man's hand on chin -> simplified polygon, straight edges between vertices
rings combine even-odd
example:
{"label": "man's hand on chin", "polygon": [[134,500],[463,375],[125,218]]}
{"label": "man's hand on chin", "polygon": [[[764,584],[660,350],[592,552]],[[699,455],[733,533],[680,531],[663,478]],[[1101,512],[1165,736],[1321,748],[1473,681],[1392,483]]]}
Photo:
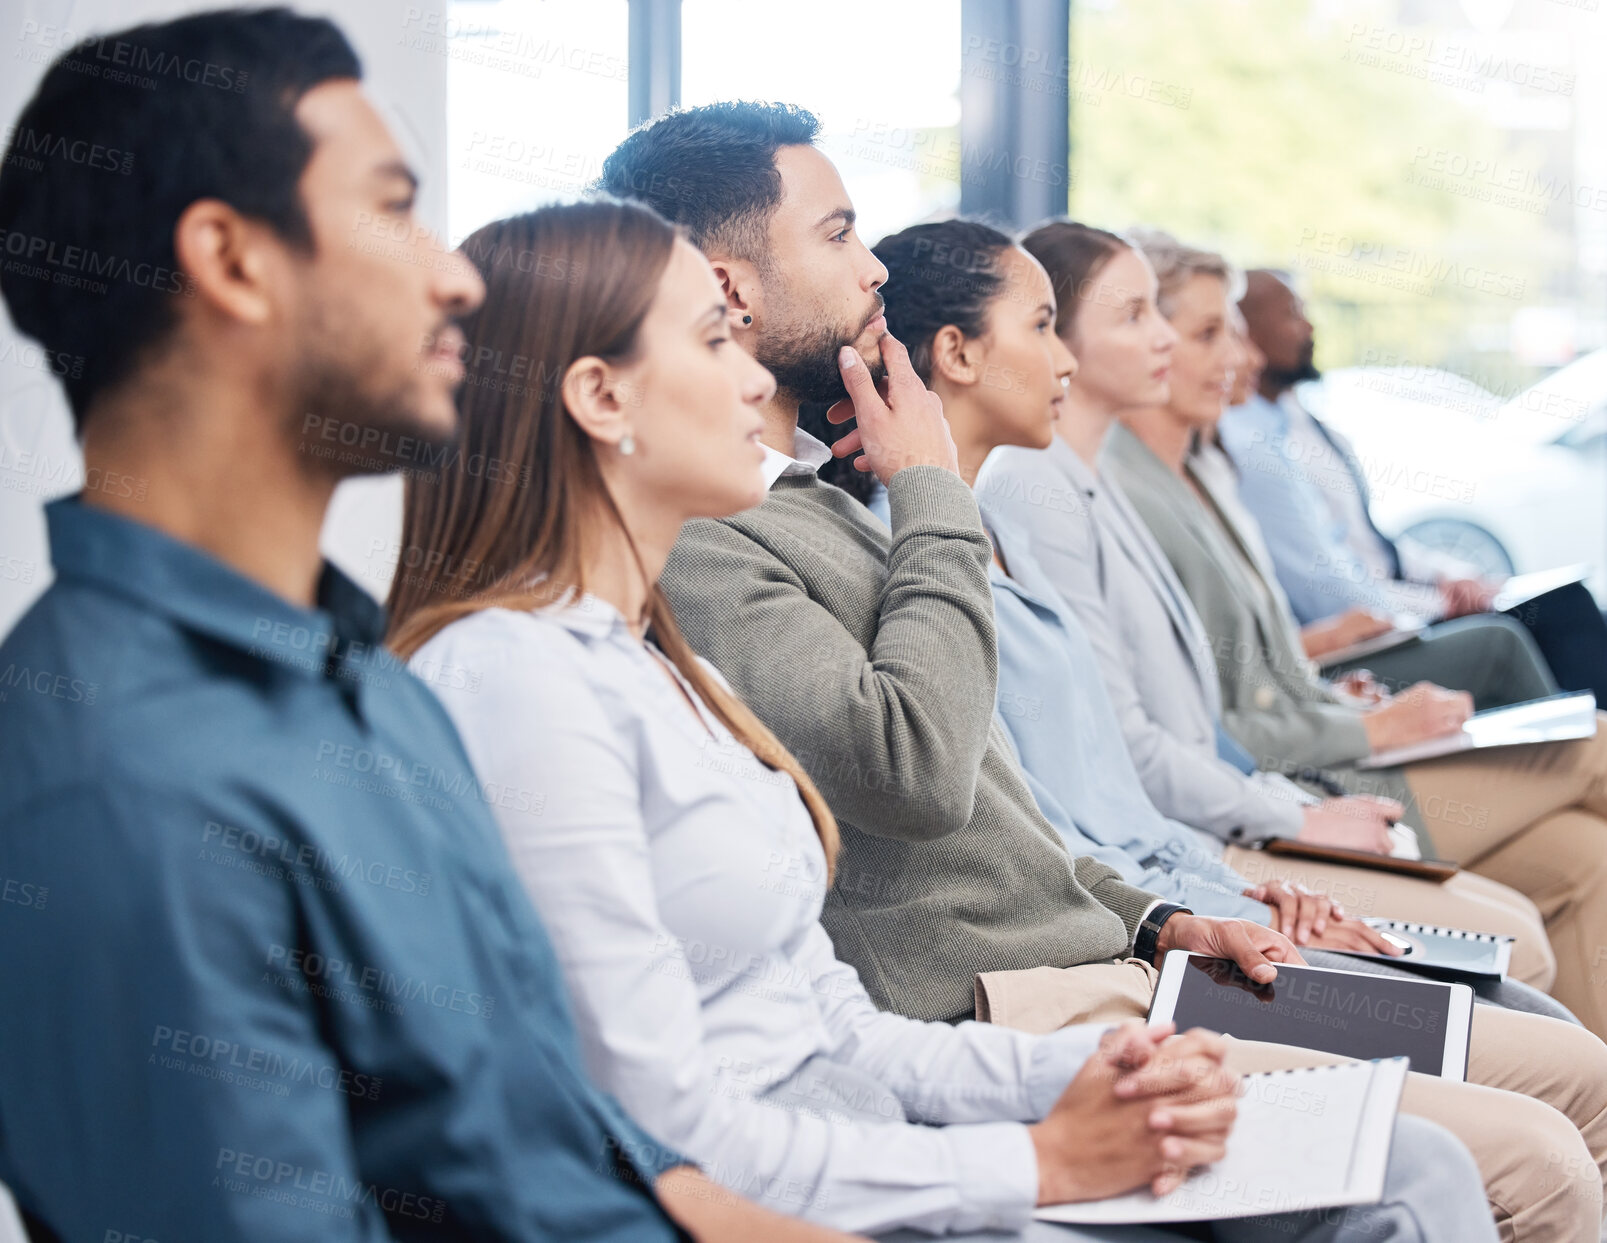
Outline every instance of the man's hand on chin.
{"label": "man's hand on chin", "polygon": [[1186,950],[1204,955],[1232,960],[1252,981],[1268,984],[1276,977],[1276,963],[1305,964],[1293,942],[1272,928],[1240,919],[1216,918],[1179,913],[1166,920],[1158,935],[1155,961],[1158,966],[1169,950]]}

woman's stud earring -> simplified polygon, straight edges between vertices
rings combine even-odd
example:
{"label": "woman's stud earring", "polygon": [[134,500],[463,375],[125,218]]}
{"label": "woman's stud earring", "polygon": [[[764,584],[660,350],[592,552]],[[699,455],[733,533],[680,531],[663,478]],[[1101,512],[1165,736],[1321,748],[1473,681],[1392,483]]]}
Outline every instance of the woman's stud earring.
{"label": "woman's stud earring", "polygon": [[635,451],[635,443],[633,433],[626,432],[623,436],[618,445],[618,450],[621,455],[627,456],[632,455]]}

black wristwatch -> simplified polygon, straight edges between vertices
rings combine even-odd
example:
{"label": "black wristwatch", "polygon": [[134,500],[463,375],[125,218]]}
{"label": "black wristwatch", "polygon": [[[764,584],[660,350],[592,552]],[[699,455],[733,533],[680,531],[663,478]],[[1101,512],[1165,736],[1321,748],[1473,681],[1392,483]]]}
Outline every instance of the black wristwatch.
{"label": "black wristwatch", "polygon": [[1134,938],[1134,957],[1155,967],[1155,955],[1162,926],[1173,916],[1179,914],[1193,914],[1192,909],[1181,905],[1163,902],[1154,906],[1144,917],[1139,925]]}

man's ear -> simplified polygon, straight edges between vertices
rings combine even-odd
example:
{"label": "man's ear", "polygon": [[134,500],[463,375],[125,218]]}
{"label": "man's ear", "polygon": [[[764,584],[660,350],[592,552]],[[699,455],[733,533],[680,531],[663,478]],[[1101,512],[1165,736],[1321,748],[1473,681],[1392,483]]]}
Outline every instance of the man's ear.
{"label": "man's ear", "polygon": [[586,434],[602,445],[616,448],[624,436],[633,432],[629,417],[632,401],[629,385],[610,364],[598,357],[588,355],[575,360],[565,372],[560,389],[564,405],[569,415]]}
{"label": "man's ear", "polygon": [[185,278],[186,290],[224,316],[244,324],[261,325],[271,320],[275,306],[272,285],[273,270],[279,257],[270,229],[246,218],[229,205],[217,199],[199,199],[189,205],[176,222],[173,241],[177,266]]}
{"label": "man's ear", "polygon": [[979,341],[966,338],[957,325],[947,324],[938,330],[933,339],[931,349],[932,358],[931,371],[934,379],[940,376],[949,383],[958,386],[970,386],[980,382],[984,349]]}
{"label": "man's ear", "polygon": [[752,340],[761,318],[763,291],[756,266],[745,260],[723,258],[711,260],[711,266],[726,298],[728,310],[728,324],[736,339],[745,345]]}

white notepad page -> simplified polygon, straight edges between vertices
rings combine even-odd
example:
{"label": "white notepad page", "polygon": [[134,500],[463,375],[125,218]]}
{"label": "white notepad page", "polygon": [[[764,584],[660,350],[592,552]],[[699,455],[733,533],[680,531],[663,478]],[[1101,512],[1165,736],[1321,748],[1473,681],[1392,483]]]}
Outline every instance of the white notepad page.
{"label": "white notepad page", "polygon": [[1589,576],[1592,567],[1587,564],[1577,564],[1516,575],[1508,578],[1496,594],[1490,605],[1490,612],[1503,612],[1521,605],[1539,596],[1562,587],[1581,582]]}
{"label": "white notepad page", "polygon": [[1077,1224],[1123,1224],[1201,1221],[1375,1203],[1382,1197],[1396,1114],[1408,1069],[1408,1058],[1393,1058],[1335,1066],[1245,1076],[1237,1117],[1223,1160],[1199,1170],[1167,1197],[1158,1198],[1146,1189],[1103,1200],[1045,1207],[1035,1211],[1037,1219]]}

